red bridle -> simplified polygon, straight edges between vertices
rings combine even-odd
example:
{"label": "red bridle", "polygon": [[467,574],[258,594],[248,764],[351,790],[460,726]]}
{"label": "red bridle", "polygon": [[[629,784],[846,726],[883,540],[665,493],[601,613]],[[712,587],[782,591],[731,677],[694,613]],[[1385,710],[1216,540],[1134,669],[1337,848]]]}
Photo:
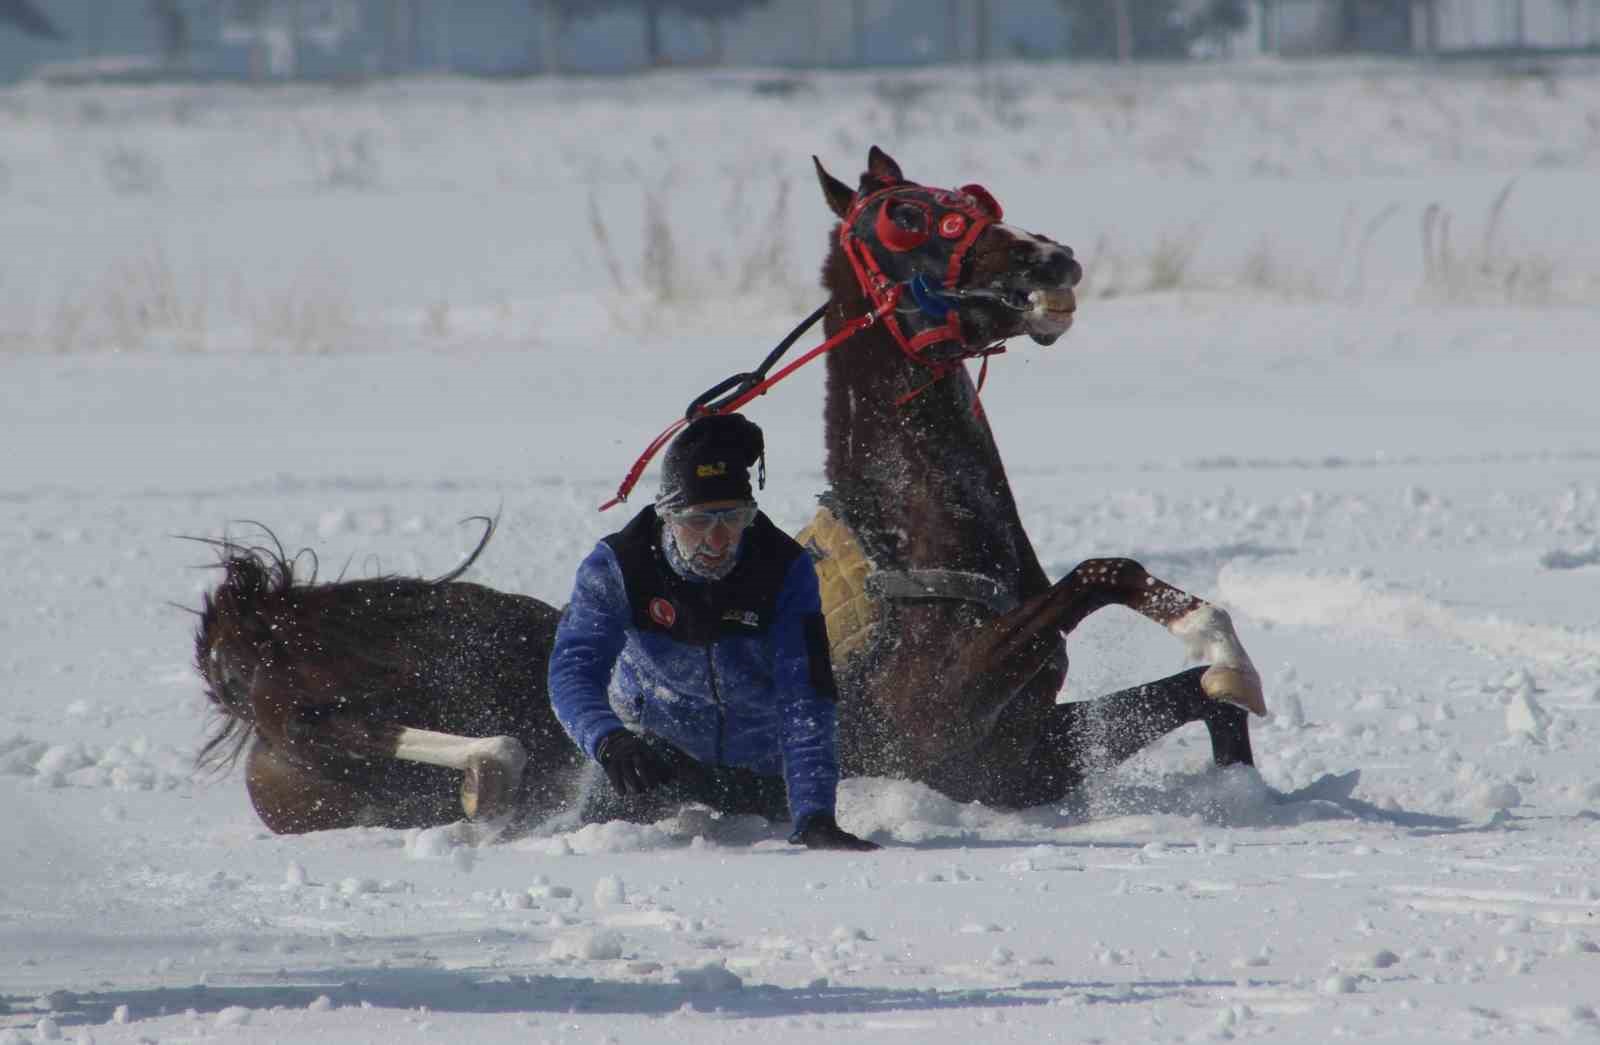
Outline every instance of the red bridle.
{"label": "red bridle", "polygon": [[[943,294],[958,285],[966,255],[988,226],[1003,218],[1002,206],[981,185],[967,185],[953,191],[896,181],[858,197],[839,226],[839,243],[854,272],[859,286],[875,309],[881,307],[891,291],[922,277],[916,308],[891,310],[883,321],[902,351],[915,362],[937,366],[922,356],[930,346],[954,341],[957,351],[941,354],[943,362],[989,354],[986,349],[968,350],[963,343],[958,306]],[[910,228],[896,220],[895,214],[908,212],[916,219]]]}
{"label": "red bridle", "polygon": [[[627,472],[614,497],[600,506],[601,511],[625,502],[647,465],[681,428],[699,415],[734,412],[809,361],[835,349],[866,327],[882,321],[907,358],[933,371],[930,381],[899,398],[898,405],[905,404],[958,368],[964,359],[983,358],[977,386],[980,391],[987,376],[988,357],[1005,351],[998,343],[971,350],[964,345],[955,289],[967,253],[988,226],[1004,217],[1000,204],[981,186],[969,183],[955,192],[897,181],[858,197],[839,226],[840,244],[871,310],[846,322],[834,335],[769,377],[764,374],[776,354],[752,375],[739,375],[738,390],[720,402],[708,402],[733,379],[696,400],[685,415],[660,432]],[[897,223],[890,208],[909,204],[924,217],[916,228]],[[779,346],[779,355],[796,336],[823,314],[820,308]],[[957,350],[929,358],[928,348],[953,341]]]}

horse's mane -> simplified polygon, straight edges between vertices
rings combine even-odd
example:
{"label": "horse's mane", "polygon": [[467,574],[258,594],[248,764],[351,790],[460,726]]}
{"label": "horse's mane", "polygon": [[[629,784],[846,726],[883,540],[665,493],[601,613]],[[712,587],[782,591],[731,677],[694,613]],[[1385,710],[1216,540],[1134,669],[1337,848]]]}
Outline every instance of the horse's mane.
{"label": "horse's mane", "polygon": [[[251,521],[263,536],[260,543],[245,543],[229,538],[188,537],[215,550],[218,559],[207,568],[223,570],[223,580],[203,597],[195,639],[195,666],[217,723],[195,758],[198,767],[225,772],[237,762],[254,731],[254,721],[243,711],[249,695],[229,692],[230,682],[218,678],[211,662],[215,655],[252,667],[280,660],[314,658],[336,676],[362,680],[361,690],[370,691],[407,667],[393,641],[398,629],[424,616],[441,589],[462,577],[480,557],[496,529],[496,519],[477,515],[466,521],[482,521],[485,530],[473,550],[452,570],[432,579],[387,574],[355,579],[318,580],[319,563],[314,552],[304,548],[291,557],[269,526]],[[298,569],[302,560],[309,560],[309,570]]]}

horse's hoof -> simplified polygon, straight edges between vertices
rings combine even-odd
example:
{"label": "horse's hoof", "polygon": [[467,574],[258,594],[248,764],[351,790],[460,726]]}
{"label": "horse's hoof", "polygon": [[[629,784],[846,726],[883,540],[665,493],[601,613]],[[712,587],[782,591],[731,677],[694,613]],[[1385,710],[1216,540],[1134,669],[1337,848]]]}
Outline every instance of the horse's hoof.
{"label": "horse's hoof", "polygon": [[513,737],[501,736],[474,740],[470,753],[466,756],[461,791],[461,802],[464,815],[470,820],[479,821],[492,819],[512,810],[513,795],[520,785],[527,758],[523,745]]}
{"label": "horse's hoof", "polygon": [[461,806],[467,819],[477,821],[491,819],[507,811],[512,784],[510,777],[502,763],[486,756],[476,755],[469,758],[461,787]]}
{"label": "horse's hoof", "polygon": [[1255,672],[1222,665],[1212,665],[1201,675],[1201,689],[1209,698],[1236,704],[1257,715],[1265,716],[1267,712],[1260,677]]}

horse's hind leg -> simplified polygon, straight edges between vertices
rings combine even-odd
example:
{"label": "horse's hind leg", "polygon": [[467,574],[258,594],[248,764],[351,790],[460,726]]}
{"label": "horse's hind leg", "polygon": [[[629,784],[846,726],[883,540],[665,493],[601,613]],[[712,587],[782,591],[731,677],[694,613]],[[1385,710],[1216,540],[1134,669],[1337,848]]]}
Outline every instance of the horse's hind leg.
{"label": "horse's hind leg", "polygon": [[454,820],[455,776],[430,766],[397,762],[367,763],[352,760],[320,761],[309,767],[258,736],[246,759],[246,786],[253,805],[265,825],[274,832],[292,834],[360,826],[398,828],[434,826]]}
{"label": "horse's hind leg", "polygon": [[394,757],[463,771],[460,795],[463,812],[470,820],[491,819],[510,811],[527,762],[527,755],[522,743],[512,737],[471,738],[411,728],[401,728],[396,740]]}
{"label": "horse's hind leg", "polygon": [[257,814],[270,831],[280,834],[293,834],[358,826],[369,822],[374,797],[368,789],[347,778],[333,779],[310,772],[258,737],[249,751],[246,761],[246,788]]}
{"label": "horse's hind leg", "polygon": [[456,770],[463,774],[460,787],[461,810],[468,819],[492,819],[511,811],[528,760],[522,742],[511,736],[471,737],[406,727],[392,722],[362,720],[346,711],[320,708],[306,710],[286,729],[290,742],[367,758],[393,759]]}

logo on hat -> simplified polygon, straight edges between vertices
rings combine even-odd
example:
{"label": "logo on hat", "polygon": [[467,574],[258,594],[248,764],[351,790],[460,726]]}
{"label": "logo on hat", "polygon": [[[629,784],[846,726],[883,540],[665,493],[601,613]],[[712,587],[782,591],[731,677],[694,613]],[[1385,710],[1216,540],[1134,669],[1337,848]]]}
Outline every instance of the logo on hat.
{"label": "logo on hat", "polygon": [[661,597],[657,597],[652,599],[648,605],[648,613],[651,619],[663,628],[670,629],[676,621],[676,611],[673,605],[667,600]]}
{"label": "logo on hat", "polygon": [[701,478],[708,478],[727,475],[727,464],[723,460],[712,463],[700,464],[696,466],[696,477]]}

